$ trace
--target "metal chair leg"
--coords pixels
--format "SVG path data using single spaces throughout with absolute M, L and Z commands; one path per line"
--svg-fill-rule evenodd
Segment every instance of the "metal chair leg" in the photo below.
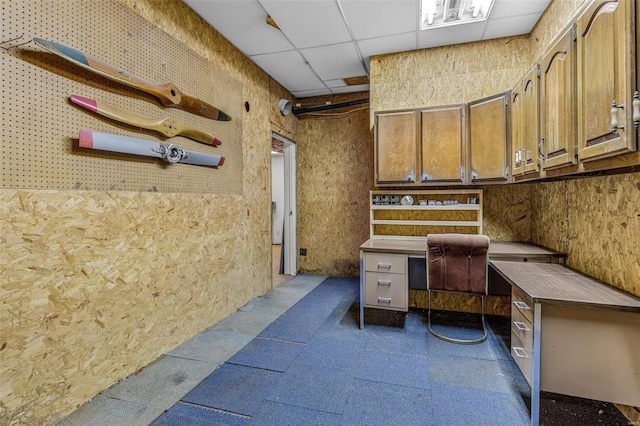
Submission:
M 487 336 L 487 331 L 485 321 L 485 295 L 481 296 L 482 312 L 482 320 L 483 336 L 477 339 L 468 340 L 452 338 L 438 333 L 432 329 L 431 324 L 431 290 L 428 290 L 428 329 L 431 334 L 440 339 L 449 342 L 459 344 L 475 344 L 480 343 L 486 340 Z

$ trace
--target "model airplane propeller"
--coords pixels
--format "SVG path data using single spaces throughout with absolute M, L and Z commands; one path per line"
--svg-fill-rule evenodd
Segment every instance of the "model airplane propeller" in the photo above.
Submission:
M 151 82 L 130 73 L 106 62 L 75 49 L 53 42 L 38 38 L 33 38 L 34 42 L 40 47 L 69 61 L 85 69 L 109 79 L 139 90 L 157 97 L 164 106 L 177 108 L 207 118 L 220 121 L 228 121 L 232 118 L 215 107 L 202 100 L 183 93 L 172 83 L 159 83 Z

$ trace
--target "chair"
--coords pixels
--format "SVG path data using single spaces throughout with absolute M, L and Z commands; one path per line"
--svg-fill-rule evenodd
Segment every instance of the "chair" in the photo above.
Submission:
M 488 292 L 488 281 L 487 277 L 489 238 L 483 235 L 451 234 L 428 234 L 427 239 L 427 279 L 428 301 L 428 329 L 431 334 L 445 341 L 461 344 L 473 344 L 483 342 L 487 336 L 485 321 L 485 297 Z M 482 304 L 482 322 L 483 336 L 477 339 L 464 340 L 442 335 L 433 330 L 431 326 L 431 291 L 470 294 L 480 296 Z

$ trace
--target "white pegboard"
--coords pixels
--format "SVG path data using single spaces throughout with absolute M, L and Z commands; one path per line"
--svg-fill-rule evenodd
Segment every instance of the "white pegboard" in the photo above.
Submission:
M 0 42 L 22 36 L 22 39 L 3 45 L 7 47 L 24 42 L 28 43 L 0 53 L 2 104 L 0 115 L 2 129 L 1 188 L 111 190 L 235 194 L 242 193 L 242 86 L 182 43 L 174 39 L 117 1 L 47 0 L 13 1 L 2 0 L 2 9 Z M 123 108 L 137 114 L 153 118 L 170 117 L 181 123 L 207 131 L 223 142 L 216 148 L 177 135 L 169 140 L 188 150 L 225 156 L 224 165 L 216 169 L 182 164 L 167 164 L 156 159 L 78 148 L 78 130 L 84 129 L 163 142 L 168 139 L 158 133 L 118 123 L 73 105 L 68 99 L 73 93 Z M 154 97 L 89 72 L 39 48 L 31 41 L 35 36 L 80 50 L 152 82 L 172 82 L 184 93 L 200 98 L 221 109 L 232 117 L 231 122 L 220 122 L 197 116 L 175 108 L 164 108 Z

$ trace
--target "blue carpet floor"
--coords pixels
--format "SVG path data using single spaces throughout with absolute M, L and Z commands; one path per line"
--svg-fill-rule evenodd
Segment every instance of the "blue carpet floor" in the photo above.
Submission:
M 153 425 L 468 425 L 529 425 L 529 388 L 509 355 L 509 317 L 488 317 L 489 337 L 484 343 L 475 345 L 456 345 L 439 340 L 427 332 L 425 312 L 417 310 L 407 313 L 367 310 L 365 330 L 358 329 L 358 280 L 351 278 L 328 278 L 276 320 L 254 339 L 155 421 Z M 440 313 L 432 318 L 442 332 L 461 335 L 480 333 L 478 316 Z M 580 423 L 594 414 L 587 410 L 577 414 L 565 410 L 573 421 L 568 423 L 556 412 L 548 410 L 548 397 L 542 409 L 544 424 L 608 424 L 598 421 Z M 590 408 L 602 411 L 598 405 Z

